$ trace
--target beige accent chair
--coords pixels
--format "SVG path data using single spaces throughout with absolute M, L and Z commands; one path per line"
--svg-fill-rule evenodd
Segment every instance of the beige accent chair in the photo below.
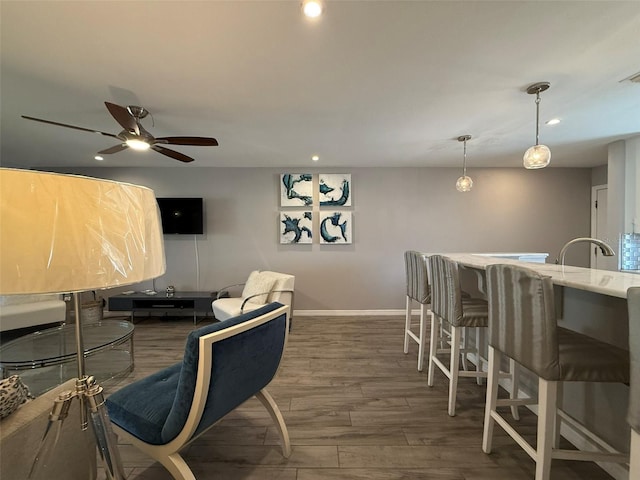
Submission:
M 75 390 L 75 378 L 20 406 L 15 412 L 0 421 L 0 479 L 27 479 L 49 419 L 49 414 L 58 395 L 64 392 Z M 96 451 L 95 440 L 91 430 L 82 431 L 80 423 L 79 400 L 72 400 L 68 416 L 63 423 L 58 442 L 47 465 L 42 467 L 41 472 L 47 479 L 84 480 L 96 477 Z
M 628 462 L 628 455 L 610 452 L 567 450 L 559 449 L 560 428 L 558 399 L 563 382 L 629 382 L 629 352 L 580 333 L 557 326 L 553 284 L 550 277 L 545 277 L 530 269 L 513 265 L 497 264 L 486 267 L 490 310 L 489 325 L 489 370 L 482 450 L 486 453 L 491 453 L 494 424 L 496 423 L 519 444 L 536 463 L 535 480 L 549 480 L 552 459 L 597 461 L 604 462 Z M 537 444 L 535 449 L 497 410 L 499 406 L 528 403 L 536 403 L 535 399 L 498 400 L 498 370 L 503 353 L 538 376 L 538 407 Z
M 251 272 L 246 282 L 226 286 L 220 289 L 216 298 L 212 303 L 212 309 L 216 319 L 222 321 L 259 308 L 268 303 L 278 302 L 289 307 L 288 315 L 291 319 L 293 309 L 295 276 L 271 271 L 260 271 L 256 270 Z M 230 290 L 244 287 L 239 297 L 225 296 L 231 294 Z

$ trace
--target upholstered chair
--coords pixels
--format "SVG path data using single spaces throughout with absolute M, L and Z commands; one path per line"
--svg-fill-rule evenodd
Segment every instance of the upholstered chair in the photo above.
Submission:
M 431 307 L 433 312 L 431 328 L 428 380 L 428 385 L 433 386 L 436 366 L 449 378 L 449 392 L 448 415 L 455 416 L 458 377 L 475 377 L 479 381 L 488 374 L 481 368 L 484 361 L 482 353 L 484 341 L 484 331 L 488 324 L 488 308 L 486 300 L 463 295 L 460 285 L 460 277 L 457 263 L 444 255 L 431 255 L 429 259 L 431 282 Z M 476 371 L 460 370 L 460 358 L 471 352 L 476 356 Z M 442 348 L 439 332 L 438 319 L 450 326 L 448 347 Z M 470 329 L 476 329 L 475 345 L 473 349 L 466 347 Z M 449 354 L 449 367 L 437 356 L 441 354 Z M 511 389 L 517 391 L 517 379 L 511 375 Z M 513 414 L 516 419 L 518 414 L 514 406 Z
M 226 286 L 220 289 L 216 299 L 212 303 L 212 309 L 216 319 L 222 321 L 261 307 L 267 303 L 278 302 L 289 307 L 289 316 L 293 316 L 293 309 L 295 277 L 288 274 L 270 271 L 260 271 L 256 270 L 251 272 L 246 282 Z M 242 292 L 239 297 L 232 294 L 234 287 L 243 287 Z
M 630 470 L 629 480 L 640 479 L 640 287 L 633 287 L 628 290 L 627 296 L 629 315 L 629 335 L 630 357 L 630 377 L 631 381 L 628 414 L 628 422 L 631 427 L 631 447 Z
M 409 341 L 412 340 L 418 343 L 418 354 L 417 367 L 418 371 L 423 371 L 424 352 L 426 341 L 426 332 L 427 316 L 432 315 L 429 309 L 430 299 L 430 288 L 428 278 L 428 256 L 422 253 L 415 251 L 406 251 L 404 254 L 406 278 L 406 305 L 405 320 L 404 343 L 404 353 L 407 354 L 409 350 Z M 412 309 L 414 301 L 420 305 L 420 318 L 419 322 L 418 333 L 415 333 L 412 329 Z
M 556 448 L 559 424 L 557 420 L 557 395 L 560 382 L 629 382 L 629 356 L 627 351 L 579 333 L 557 326 L 553 285 L 551 279 L 525 267 L 498 264 L 487 266 L 489 313 L 489 372 L 482 448 L 485 453 L 491 453 L 494 424 L 498 423 L 527 453 L 536 463 L 535 480 L 549 480 L 552 459 L 562 459 L 625 462 L 628 456 L 616 453 L 567 450 Z M 498 400 L 498 370 L 502 354 L 511 358 L 538 376 L 538 400 L 537 446 L 533 448 L 497 411 L 498 406 L 511 405 L 522 400 Z M 535 399 L 529 399 L 526 403 L 535 403 Z
M 183 361 L 124 387 L 111 395 L 106 401 L 108 412 L 117 434 L 161 463 L 176 480 L 195 480 L 195 476 L 180 454 L 181 450 L 207 431 L 219 420 L 253 396 L 257 397 L 268 411 L 280 434 L 284 456 L 288 457 L 291 452 L 288 432 L 280 410 L 266 389 L 278 370 L 288 336 L 288 307 L 278 303 L 272 303 L 239 316 L 195 330 L 188 335 Z

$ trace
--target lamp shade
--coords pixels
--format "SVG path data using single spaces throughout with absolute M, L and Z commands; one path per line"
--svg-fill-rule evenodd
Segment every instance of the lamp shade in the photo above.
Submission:
M 53 293 L 86 291 L 133 284 L 162 275 L 165 271 L 164 247 L 159 212 L 154 192 L 145 187 L 100 179 L 27 170 L 0 168 L 0 294 Z

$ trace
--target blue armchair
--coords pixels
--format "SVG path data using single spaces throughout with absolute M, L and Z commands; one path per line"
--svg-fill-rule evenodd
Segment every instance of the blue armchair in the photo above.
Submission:
M 180 450 L 206 431 L 228 413 L 255 395 L 269 412 L 280 433 L 284 458 L 290 456 L 291 449 L 287 428 L 278 406 L 265 388 L 276 375 L 285 347 L 288 333 L 288 307 L 277 303 L 272 303 L 242 315 L 195 330 L 187 336 L 184 358 L 181 362 L 124 387 L 111 395 L 105 402 L 116 433 L 161 463 L 176 480 L 195 480 L 195 476 L 180 454 Z

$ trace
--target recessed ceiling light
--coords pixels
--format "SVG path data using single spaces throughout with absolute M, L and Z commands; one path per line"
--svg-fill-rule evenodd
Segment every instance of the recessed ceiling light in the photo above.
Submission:
M 556 125 L 560 123 L 562 121 L 558 118 L 554 118 L 549 120 L 548 121 L 544 123 L 546 123 L 546 125 Z
M 317 155 L 313 155 L 311 158 L 311 160 L 315 162 L 319 161 L 319 156 Z
M 93 158 L 96 160 L 101 161 L 105 159 L 102 157 L 103 156 L 97 155 Z
M 323 3 L 319 0 L 304 0 L 302 3 L 302 8 L 305 15 L 310 18 L 315 18 L 319 17 L 322 13 L 323 9 Z

